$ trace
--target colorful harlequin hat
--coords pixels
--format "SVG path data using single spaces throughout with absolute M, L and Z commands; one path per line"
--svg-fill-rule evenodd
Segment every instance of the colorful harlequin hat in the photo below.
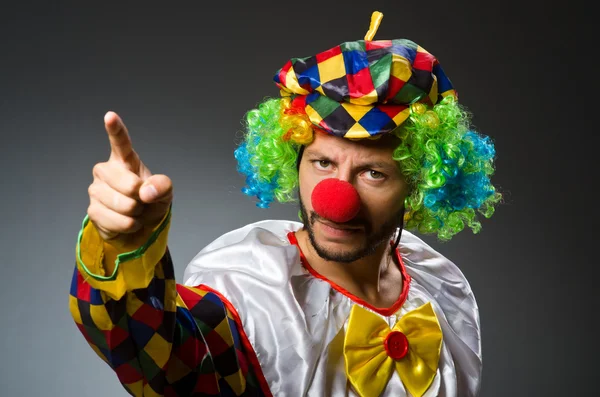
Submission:
M 292 107 L 298 111 L 306 113 L 313 124 L 333 135 L 353 139 L 369 138 L 392 131 L 410 116 L 410 105 L 417 103 L 434 105 L 443 97 L 450 95 L 457 97 L 456 92 L 435 57 L 414 42 L 404 39 L 372 41 L 383 16 L 381 12 L 375 11 L 372 16 L 369 30 L 363 40 L 344 43 L 311 57 L 290 59 L 275 75 L 274 79 L 283 97 L 292 97 Z

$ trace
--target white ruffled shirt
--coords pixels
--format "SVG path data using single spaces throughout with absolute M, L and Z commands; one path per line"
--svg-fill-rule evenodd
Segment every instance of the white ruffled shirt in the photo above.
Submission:
M 338 290 L 325 280 L 314 277 L 302 264 L 298 247 L 289 241 L 287 233 L 303 228 L 301 222 L 266 220 L 251 224 L 223 235 L 201 250 L 188 265 L 184 273 L 184 284 L 190 286 L 204 284 L 218 291 L 230 301 L 239 313 L 243 327 L 258 358 L 264 375 L 274 396 L 292 397 L 297 396 L 358 396 L 346 376 L 342 347 L 351 307 L 357 303 L 353 297 Z M 468 283 L 459 268 L 412 233 L 404 230 L 398 248 L 405 270 L 410 276 L 407 299 L 396 312 L 388 316 L 380 315 L 391 327 L 405 314 L 428 302 L 432 304 L 443 333 L 443 341 L 436 375 L 424 396 L 470 397 L 478 395 L 482 365 L 479 316 L 476 301 Z M 394 372 L 381 396 L 410 397 L 398 374 Z

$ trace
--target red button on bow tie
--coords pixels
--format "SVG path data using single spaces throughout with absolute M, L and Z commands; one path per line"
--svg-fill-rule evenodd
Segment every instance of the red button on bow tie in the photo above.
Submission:
M 398 360 L 402 358 L 407 354 L 409 345 L 408 341 L 406 337 L 402 332 L 398 331 L 393 331 L 389 333 L 384 342 L 384 346 L 387 353 L 389 357 L 393 359 Z

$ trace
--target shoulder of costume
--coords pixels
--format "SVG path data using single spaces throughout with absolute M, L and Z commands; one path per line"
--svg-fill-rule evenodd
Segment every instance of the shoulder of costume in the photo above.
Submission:
M 480 362 L 481 356 L 480 325 L 479 313 L 477 303 L 469 283 L 462 271 L 451 261 L 414 234 L 405 230 L 402 235 L 399 247 L 399 252 L 408 274 L 411 276 L 411 289 L 421 288 L 431 297 L 435 308 L 443 313 L 446 321 L 453 331 L 453 339 L 457 336 L 455 343 L 465 343 Z M 451 337 L 445 331 L 445 339 Z
M 463 294 L 472 294 L 471 288 L 465 276 L 458 266 L 452 261 L 436 250 L 416 235 L 404 229 L 398 249 L 409 274 L 414 278 L 420 279 L 420 276 L 426 274 L 436 278 L 443 277 L 444 280 L 456 283 L 460 283 Z
M 302 224 L 298 222 L 283 220 L 261 220 L 244 226 L 226 233 L 215 239 L 201 250 L 198 255 L 204 254 L 219 248 L 240 242 L 251 233 L 267 233 L 284 241 L 287 246 L 289 244 L 286 234 L 290 231 L 294 231 L 299 230 L 302 226 Z
M 206 283 L 218 276 L 220 278 L 235 278 L 236 273 L 247 280 L 253 278 L 265 282 L 282 283 L 288 281 L 289 267 L 299 262 L 299 253 L 296 247 L 289 242 L 287 235 L 290 231 L 296 231 L 303 227 L 301 223 L 292 221 L 278 220 L 265 220 L 252 223 L 224 234 L 213 241 L 201 250 L 186 267 L 184 274 L 184 284 L 192 286 Z

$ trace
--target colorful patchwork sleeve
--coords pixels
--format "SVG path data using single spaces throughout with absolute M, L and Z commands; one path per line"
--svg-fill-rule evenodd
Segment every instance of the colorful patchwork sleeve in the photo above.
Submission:
M 221 294 L 205 286 L 190 287 L 176 284 L 171 258 L 167 245 L 167 239 L 171 210 L 154 231 L 147 244 L 134 251 L 119 255 L 112 275 L 106 276 L 103 269 L 104 242 L 86 215 L 77 243 L 76 261 L 69 298 L 70 311 L 78 328 L 96 354 L 115 371 L 120 382 L 132 396 L 261 396 L 270 395 L 255 354 L 245 334 L 236 310 Z

